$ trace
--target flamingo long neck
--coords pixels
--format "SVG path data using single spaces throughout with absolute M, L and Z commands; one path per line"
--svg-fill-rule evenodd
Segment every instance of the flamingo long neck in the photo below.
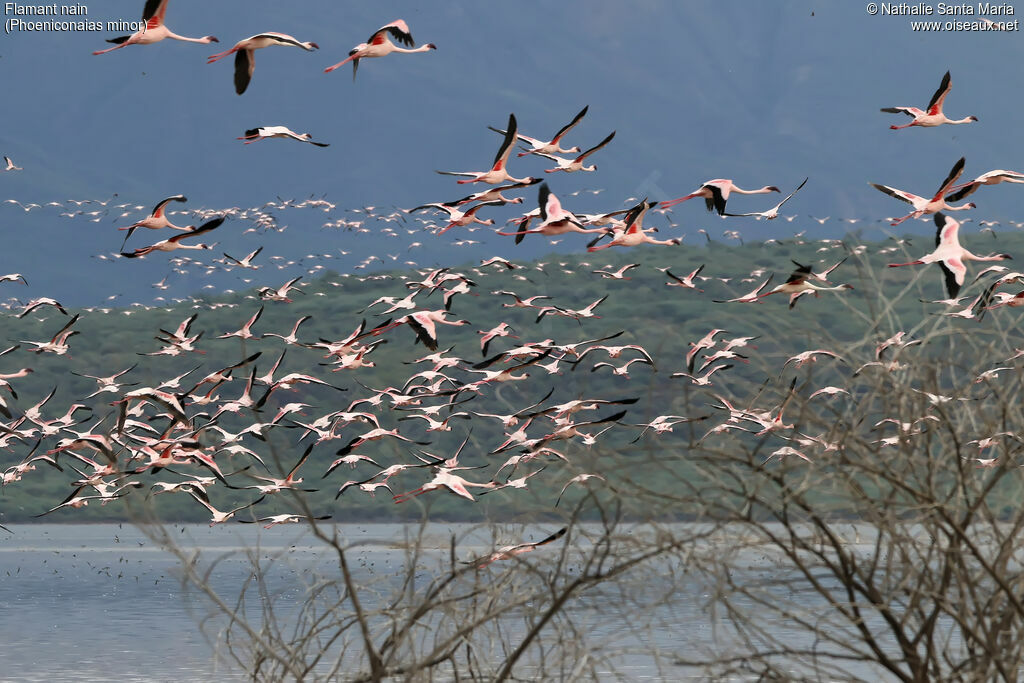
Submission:
M 206 36 L 199 38 L 193 38 L 179 35 L 174 33 L 169 30 L 166 30 L 166 38 L 168 38 L 186 42 L 190 42 L 206 44 L 213 42 L 211 36 Z
M 1005 256 L 1002 254 L 993 254 L 986 256 L 979 256 L 965 249 L 963 249 L 961 256 L 961 260 L 986 261 L 998 261 L 1005 260 Z
M 961 124 L 965 124 L 973 122 L 976 120 L 973 117 L 969 116 L 958 120 L 947 119 L 946 123 L 956 125 Z
M 753 190 L 745 190 L 734 185 L 733 184 L 731 191 L 738 194 L 757 194 L 768 193 L 772 191 L 768 186 L 763 187 L 759 189 Z
M 410 49 L 402 48 L 398 46 L 394 46 L 392 49 L 393 52 L 404 53 L 415 53 L 426 52 L 432 49 L 429 44 L 425 44 L 416 48 Z

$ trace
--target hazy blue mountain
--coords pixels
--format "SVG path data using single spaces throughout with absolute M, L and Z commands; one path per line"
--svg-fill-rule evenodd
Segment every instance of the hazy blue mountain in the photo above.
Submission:
M 671 198 L 688 192 L 708 178 L 729 177 L 744 187 L 808 185 L 787 208 L 794 222 L 719 221 L 696 201 L 676 207 L 671 228 L 664 217 L 651 218 L 665 234 L 684 234 L 687 246 L 703 243 L 702 228 L 717 240 L 726 226 L 750 240 L 807 230 L 812 236 L 879 227 L 878 219 L 905 214 L 903 205 L 867 186 L 876 181 L 923 194 L 932 192 L 958 157 L 967 156 L 967 176 L 997 168 L 1024 169 L 1024 140 L 1018 130 L 1020 33 L 912 32 L 909 17 L 868 16 L 862 3 L 746 3 L 595 0 L 546 3 L 299 2 L 286 5 L 265 0 L 172 1 L 166 20 L 173 31 L 190 36 L 217 35 L 219 46 L 168 41 L 92 56 L 113 35 L 105 32 L 12 33 L 0 47 L 4 102 L 0 149 L 26 170 L 0 174 L 0 200 L 64 204 L 25 212 L 15 204 L 0 204 L 4 242 L 0 272 L 24 272 L 32 286 L 0 290 L 0 297 L 53 295 L 71 305 L 97 303 L 118 293 L 123 303 L 212 289 L 244 288 L 237 271 L 226 275 L 174 274 L 161 253 L 138 262 L 94 258 L 117 251 L 123 235 L 114 229 L 142 216 L 60 217 L 71 198 L 149 205 L 173 193 L 188 195 L 187 210 L 261 206 L 271 200 L 322 197 L 337 205 L 329 214 L 311 209 L 274 211 L 283 233 L 247 232 L 252 223 L 232 219 L 210 236 L 219 247 L 198 257 L 208 263 L 223 250 L 238 256 L 265 244 L 264 257 L 332 253 L 327 267 L 349 270 L 370 255 L 428 265 L 502 254 L 526 259 L 553 249 L 544 238 L 530 239 L 519 247 L 484 230 L 386 237 L 372 220 L 369 234 L 321 228 L 324 222 L 356 217 L 345 210 L 370 205 L 383 212 L 457 198 L 472 191 L 433 170 L 480 170 L 488 165 L 501 139 L 486 126 L 502 126 L 514 111 L 523 133 L 548 137 L 585 104 L 591 110 L 567 141 L 587 148 L 615 129 L 615 141 L 593 157 L 597 173 L 548 174 L 546 178 L 572 211 L 591 212 L 622 208 L 629 197 Z M 380 25 L 404 17 L 418 43 L 435 42 L 437 52 L 364 61 L 354 83 L 349 69 L 322 73 Z M 266 29 L 320 43 L 318 53 L 277 47 L 257 51 L 254 79 L 243 97 L 233 93 L 231 59 L 207 66 L 205 57 Z M 947 68 L 955 84 L 946 106 L 950 116 L 978 115 L 974 125 L 890 131 L 903 118 L 878 112 L 880 106 L 925 105 Z M 1017 218 L 1021 194 L 1006 186 L 978 192 L 974 221 Z M 246 146 L 234 138 L 259 125 L 285 125 L 332 144 L 324 149 L 276 139 Z M 89 3 L 90 20 L 138 19 L 142 1 Z M 314 263 L 308 260 L 290 269 L 256 271 L 257 284 L 280 284 Z M 515 174 L 544 175 L 545 160 L 524 157 L 510 164 Z M 740 210 L 762 210 L 776 201 L 774 196 L 735 199 Z M 531 189 L 524 205 L 493 211 L 499 222 L 534 206 L 536 194 Z M 167 235 L 141 230 L 129 245 L 141 246 Z M 580 252 L 586 240 L 569 236 L 554 248 Z M 169 274 L 170 291 L 158 292 L 149 286 Z M 453 241 L 468 237 L 483 244 L 452 248 Z M 822 227 L 807 215 L 832 218 Z M 571 196 L 586 187 L 604 192 Z M 930 222 L 909 229 L 930 233 Z

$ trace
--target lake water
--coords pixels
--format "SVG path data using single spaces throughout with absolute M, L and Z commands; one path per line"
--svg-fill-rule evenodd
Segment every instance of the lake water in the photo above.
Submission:
M 206 596 L 182 582 L 179 561 L 133 526 L 112 524 L 80 525 L 20 525 L 0 538 L 0 679 L 7 681 L 83 681 L 226 680 L 242 678 L 242 672 L 217 647 L 225 619 L 213 611 Z M 615 584 L 608 584 L 573 602 L 572 619 L 591 644 L 606 643 L 624 652 L 615 661 L 616 672 L 633 680 L 685 678 L 687 672 L 671 665 L 671 654 L 699 646 L 715 646 L 716 638 L 697 585 L 669 587 L 692 595 L 645 616 L 655 628 L 638 629 L 625 618 L 629 611 L 658 600 L 636 595 L 637 603 L 626 608 Z M 298 525 L 269 528 L 241 524 L 215 527 L 188 525 L 168 526 L 180 546 L 201 551 L 205 560 L 225 554 L 211 575 L 211 583 L 230 598 L 252 573 L 245 552 L 257 548 L 258 557 L 282 556 L 284 560 L 270 576 L 270 591 L 282 597 L 282 609 L 298 604 L 305 586 L 298 573 L 330 571 L 336 558 Z M 405 563 L 404 538 L 417 528 L 386 524 L 340 526 L 349 541 L 367 542 L 350 560 L 357 577 L 383 579 L 397 575 Z M 459 535 L 459 557 L 490 551 L 490 537 L 459 525 L 431 525 L 426 535 L 431 553 L 446 554 L 451 533 Z M 507 633 L 513 637 L 524 628 L 522 620 L 510 621 Z M 536 539 L 551 529 L 527 530 L 525 537 Z M 645 652 L 653 647 L 661 652 L 661 661 Z M 666 587 L 649 585 L 644 588 L 655 594 Z M 509 539 L 525 535 L 520 527 Z

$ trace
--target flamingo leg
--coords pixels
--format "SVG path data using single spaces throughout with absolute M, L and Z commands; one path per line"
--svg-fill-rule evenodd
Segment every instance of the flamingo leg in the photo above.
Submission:
M 111 48 L 103 49 L 105 50 L 95 51 L 91 53 L 94 55 L 99 55 L 111 52 L 115 50 L 120 49 L 127 46 L 132 43 L 125 42 L 117 45 Z
M 338 63 L 328 67 L 323 72 L 328 73 L 339 68 L 345 64 L 357 58 L 353 55 L 348 57 L 344 60 Z

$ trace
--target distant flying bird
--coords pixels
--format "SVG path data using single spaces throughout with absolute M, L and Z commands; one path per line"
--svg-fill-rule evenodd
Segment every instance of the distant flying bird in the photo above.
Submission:
M 896 107 L 882 108 L 881 111 L 887 113 L 903 113 L 914 118 L 910 123 L 900 126 L 894 125 L 890 126 L 891 130 L 896 130 L 913 126 L 932 127 L 944 124 L 962 124 L 979 121 L 976 116 L 968 116 L 962 119 L 954 120 L 947 118 L 942 110 L 945 99 L 951 88 L 950 72 L 947 70 L 940 85 L 933 95 L 926 111 L 915 107 Z
M 583 483 L 592 478 L 597 480 L 606 481 L 604 477 L 598 474 L 584 473 L 571 478 L 562 488 L 558 497 L 556 500 L 555 507 L 557 507 L 562 497 L 569 486 L 575 483 Z
M 934 251 L 914 261 L 903 263 L 890 263 L 888 267 L 895 267 L 933 263 L 938 263 L 943 271 L 947 293 L 950 298 L 956 297 L 965 280 L 967 260 L 982 261 L 996 261 L 1012 259 L 1009 254 L 995 254 L 987 256 L 977 256 L 960 245 L 958 234 L 960 223 L 948 216 L 936 212 L 934 220 L 937 227 L 936 236 L 936 247 Z
M 521 157 L 536 153 L 557 154 L 567 154 L 578 153 L 582 150 L 577 146 L 563 149 L 560 145 L 561 138 L 578 123 L 586 115 L 589 105 L 583 108 L 569 123 L 561 128 L 550 141 L 544 141 L 520 134 L 516 136 L 518 140 L 528 144 L 529 148 L 524 147 L 525 151 L 516 155 Z M 507 131 L 488 126 L 489 129 L 500 134 L 505 135 Z
M 6 171 L 10 171 L 23 170 L 23 168 L 14 164 L 10 157 L 4 156 L 3 158 L 7 167 L 2 170 Z
M 263 250 L 263 245 L 254 250 L 241 259 L 237 259 L 224 252 L 223 254 L 226 260 L 236 267 L 248 269 L 257 269 L 261 267 L 252 264 L 252 260 Z
M 759 294 L 758 299 L 778 293 L 790 294 L 789 306 L 791 310 L 800 296 L 811 293 L 817 298 L 822 291 L 835 291 L 852 290 L 854 286 L 843 284 L 829 287 L 814 284 L 811 280 L 815 278 L 811 267 L 797 264 L 797 267 L 785 282 L 764 293 Z
M 555 541 L 562 537 L 567 533 L 568 527 L 563 527 L 562 529 L 539 541 L 531 543 L 525 543 L 501 547 L 486 557 L 471 563 L 475 565 L 477 569 L 482 569 L 494 562 L 504 560 L 510 559 L 518 555 L 532 551 L 538 547 Z
M 948 175 L 934 195 L 929 199 L 901 190 L 887 186 L 874 183 L 870 183 L 872 187 L 890 196 L 910 204 L 914 207 L 914 211 L 903 217 L 894 220 L 891 225 L 898 225 L 908 219 L 936 213 L 941 210 L 954 211 L 966 210 L 976 208 L 975 203 L 968 203 L 958 206 L 952 206 L 946 202 L 946 197 L 962 173 L 966 158 L 961 157 L 954 165 Z M 952 200 L 952 194 L 948 198 Z
M 180 249 L 189 249 L 193 250 L 204 249 L 211 249 L 212 245 L 203 244 L 187 245 L 181 244 L 181 240 L 208 232 L 220 226 L 226 218 L 222 215 L 186 232 L 182 232 L 170 238 L 149 246 L 137 249 L 133 252 L 121 252 L 121 256 L 128 258 L 135 258 L 144 256 L 155 251 L 172 251 Z
M 388 34 L 394 37 L 398 42 L 411 48 L 414 44 L 409 28 L 404 20 L 399 19 L 382 27 L 372 34 L 366 43 L 362 43 L 353 48 L 346 59 L 325 69 L 326 74 L 342 66 L 350 61 L 353 63 L 353 81 L 355 79 L 360 59 L 382 57 L 394 52 L 403 53 L 414 53 L 425 52 L 436 49 L 436 45 L 429 43 L 414 49 L 407 49 L 396 46 L 389 38 Z
M 715 210 L 720 216 L 725 213 L 726 204 L 731 193 L 744 194 L 758 194 L 781 191 L 776 186 L 767 186 L 754 190 L 745 190 L 735 185 L 732 180 L 724 179 L 715 179 L 704 182 L 700 188 L 689 194 L 679 198 L 661 202 L 660 207 L 664 210 L 695 197 L 701 197 L 705 199 L 707 211 Z
M 310 133 L 298 134 L 284 126 L 266 126 L 247 130 L 246 129 L 245 136 L 236 138 L 240 140 L 246 140 L 245 144 L 250 144 L 258 140 L 272 138 L 280 138 L 291 139 L 312 144 L 319 147 L 327 147 L 330 143 L 322 143 L 313 141 Z
M 205 36 L 201 38 L 191 38 L 175 34 L 168 29 L 164 23 L 168 0 L 147 0 L 142 17 L 146 24 L 145 28 L 129 36 L 123 36 L 106 41 L 115 44 L 114 47 L 92 52 L 93 56 L 113 51 L 131 45 L 146 45 L 155 43 L 168 38 L 182 41 L 206 44 L 213 42 L 219 42 L 215 36 Z
M 21 312 L 15 317 L 19 318 L 23 318 L 31 312 L 43 306 L 52 306 L 58 309 L 64 316 L 69 314 L 57 300 L 47 297 L 42 297 L 30 301 Z
M 675 281 L 666 283 L 666 286 L 681 287 L 685 288 L 698 289 L 699 293 L 705 290 L 700 289 L 694 284 L 693 280 L 698 276 L 705 266 L 704 264 L 703 264 L 683 278 L 680 277 L 673 274 L 666 268 L 664 272 L 670 278 Z
M 244 93 L 248 86 L 254 70 L 254 50 L 274 45 L 293 46 L 299 47 L 307 51 L 311 51 L 320 48 L 315 42 L 302 42 L 289 35 L 276 32 L 266 32 L 249 37 L 240 41 L 228 50 L 208 57 L 207 65 L 213 63 L 231 54 L 236 52 L 234 81 L 236 93 L 240 95 Z

